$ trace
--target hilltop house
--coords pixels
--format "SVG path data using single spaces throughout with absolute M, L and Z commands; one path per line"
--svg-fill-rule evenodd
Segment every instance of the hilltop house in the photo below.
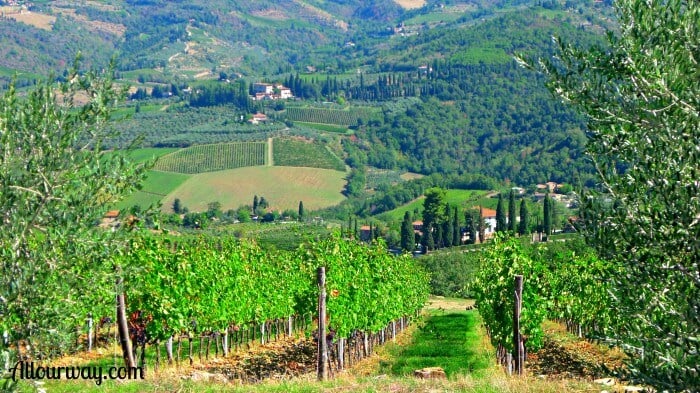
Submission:
M 258 101 L 267 100 L 288 99 L 294 97 L 291 91 L 291 89 L 281 84 L 259 83 L 253 83 L 253 92 L 254 94 L 253 99 Z

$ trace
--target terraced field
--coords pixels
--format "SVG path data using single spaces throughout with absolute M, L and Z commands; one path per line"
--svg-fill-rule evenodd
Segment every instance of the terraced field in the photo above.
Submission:
M 156 164 L 154 169 L 162 171 L 192 174 L 218 171 L 251 166 L 265 165 L 267 161 L 267 142 L 235 142 L 229 143 L 202 145 L 198 145 L 176 151 L 161 158 Z

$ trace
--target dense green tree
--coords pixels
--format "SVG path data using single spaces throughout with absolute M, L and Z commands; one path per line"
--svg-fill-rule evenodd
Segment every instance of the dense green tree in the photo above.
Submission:
M 303 221 L 304 219 L 304 214 L 305 214 L 303 202 L 301 201 L 300 200 L 298 207 L 298 215 L 299 221 Z
M 421 239 L 422 251 L 423 254 L 427 254 L 428 251 L 436 249 L 435 248 L 435 242 L 434 240 L 432 231 L 426 230 L 425 225 L 424 227 L 423 234 Z
M 452 224 L 452 231 L 453 229 L 452 238 L 452 246 L 459 246 L 461 243 L 461 230 L 459 218 L 459 209 L 456 205 L 453 211 Z
M 566 101 L 572 103 L 588 116 L 591 137 L 587 149 L 600 177 L 601 190 L 588 190 L 582 197 L 582 230 L 590 244 L 594 245 L 602 257 L 619 266 L 621 272 L 615 275 L 610 305 L 620 314 L 619 325 L 608 333 L 629 352 L 630 371 L 635 379 L 653 386 L 660 391 L 696 391 L 700 385 L 700 374 L 697 367 L 700 362 L 700 266 L 700 198 L 700 150 L 700 78 L 698 64 L 700 57 L 700 2 L 683 0 L 619 0 L 615 3 L 620 26 L 618 33 L 609 35 L 609 49 L 580 49 L 561 43 L 555 61 L 537 62 L 550 79 L 550 88 Z
M 78 332 L 75 327 L 83 324 L 88 312 L 111 313 L 114 302 L 114 266 L 112 257 L 124 243 L 120 241 L 119 232 L 106 231 L 95 226 L 109 206 L 143 181 L 144 168 L 129 162 L 124 151 L 106 153 L 101 147 L 110 133 L 105 125 L 113 112 L 114 104 L 125 96 L 125 92 L 113 86 L 111 76 L 78 71 L 76 67 L 66 74 L 66 82 L 57 85 L 42 81 L 21 94 L 11 84 L 0 97 L 0 213 L 2 220 L 0 241 L 0 330 L 7 332 L 9 342 L 32 344 L 22 346 L 23 354 L 31 358 L 45 358 L 61 354 L 76 342 Z M 80 104 L 76 96 L 86 97 L 88 101 Z M 10 361 L 14 361 L 15 349 L 10 349 Z
M 501 232 L 507 230 L 507 225 L 506 214 L 504 206 L 503 198 L 502 194 L 499 194 L 497 207 L 496 210 L 496 229 L 495 227 L 496 232 Z
M 446 196 L 445 190 L 440 188 L 431 188 L 425 191 L 425 196 L 423 212 L 423 221 L 425 225 L 431 226 L 438 223 L 442 223 L 446 218 L 445 210 L 446 202 L 445 200 Z
M 465 216 L 465 226 L 469 244 L 473 244 L 477 242 L 476 241 L 478 234 L 477 224 L 479 212 L 471 209 L 466 211 Z
M 483 208 L 480 207 L 478 217 L 477 225 L 477 229 L 479 237 L 479 242 L 483 243 L 485 240 L 485 236 L 487 224 L 486 225 L 485 219 L 483 215 Z
M 514 190 L 511 190 L 509 195 L 508 218 L 508 229 L 512 234 L 516 233 L 516 206 L 515 195 Z
M 444 189 L 434 187 L 425 191 L 425 196 L 423 214 L 423 224 L 424 240 L 423 245 L 426 246 L 426 242 L 429 238 L 433 245 L 432 249 L 436 246 L 440 246 L 442 238 L 441 233 L 439 237 L 437 231 L 441 231 L 441 225 L 447 217 L 445 216 L 446 194 Z
M 413 252 L 415 248 L 415 239 L 413 226 L 410 212 L 406 211 L 404 215 L 401 228 L 401 238 L 400 243 L 402 249 L 409 252 Z
M 207 205 L 207 210 L 206 214 L 209 219 L 213 218 L 217 218 L 219 219 L 222 217 L 223 213 L 221 209 L 221 203 L 217 201 L 213 202 L 212 202 Z
M 257 195 L 254 195 L 252 209 L 253 207 L 253 211 L 254 215 L 257 211 L 259 206 L 259 199 Z
M 172 208 L 174 213 L 176 214 L 180 214 L 182 210 L 181 200 L 179 198 L 175 198 L 173 202 L 173 204 Z
M 543 201 L 543 231 L 546 236 L 551 235 L 552 231 L 552 199 L 547 192 Z
M 442 239 L 443 247 L 451 247 L 452 245 L 453 232 L 451 214 L 451 208 L 448 202 L 445 206 L 445 218 L 442 224 Z
M 520 206 L 520 220 L 518 228 L 518 233 L 522 236 L 530 233 L 529 225 L 530 227 L 529 218 L 529 214 L 525 198 L 522 198 Z

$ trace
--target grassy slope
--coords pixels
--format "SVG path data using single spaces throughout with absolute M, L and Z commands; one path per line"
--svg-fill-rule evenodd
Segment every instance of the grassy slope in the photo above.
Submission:
M 236 208 L 242 205 L 252 204 L 254 195 L 263 196 L 270 204 L 272 208 L 281 210 L 298 208 L 299 201 L 303 201 L 306 210 L 312 210 L 339 204 L 344 198 L 341 192 L 345 184 L 345 172 L 314 168 L 282 167 L 248 167 L 231 170 L 194 175 L 167 196 L 162 203 L 168 212 L 175 198 L 180 198 L 183 204 L 192 211 L 205 211 L 209 202 L 220 201 L 223 210 Z
M 187 175 L 154 171 L 148 171 L 141 190 L 135 192 L 124 200 L 116 204 L 114 208 L 121 209 L 129 208 L 134 205 L 138 205 L 145 208 L 151 205 L 155 205 L 166 195 L 176 188 L 190 176 Z M 154 159 L 175 151 L 180 149 L 172 148 L 145 148 L 132 151 L 128 156 L 136 162 L 143 162 Z
M 156 205 L 161 199 L 174 190 L 192 176 L 184 174 L 155 171 L 149 171 L 143 184 L 142 190 L 135 192 L 126 199 L 115 206 L 119 209 L 128 208 L 134 205 L 138 205 L 144 208 L 152 205 Z
M 458 190 L 447 190 L 446 197 L 446 201 L 452 206 L 458 206 L 463 209 L 474 206 L 479 201 L 481 197 L 487 193 L 486 191 L 472 190 Z M 378 215 L 378 218 L 388 221 L 402 220 L 406 210 L 412 213 L 416 209 L 422 212 L 423 209 L 424 197 L 420 197 L 408 203 L 388 212 Z

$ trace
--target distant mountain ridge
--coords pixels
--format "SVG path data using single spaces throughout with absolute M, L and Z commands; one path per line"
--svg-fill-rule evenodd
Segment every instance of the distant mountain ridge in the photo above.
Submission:
M 318 1 L 314 0 L 198 1 L 132 0 L 103 2 L 63 0 L 47 2 L 12 2 L 15 6 L 2 5 L 0 9 L 0 68 L 43 73 L 62 70 L 79 49 L 89 63 L 104 65 L 118 51 L 123 70 L 165 67 L 177 49 L 189 49 L 187 42 L 204 50 L 201 39 L 206 38 L 215 44 L 204 61 L 198 60 L 195 65 L 203 69 L 215 67 L 222 62 L 240 68 L 243 73 L 259 70 L 275 71 L 261 57 L 274 56 L 276 61 L 286 60 L 293 64 L 312 51 L 324 45 L 338 46 L 369 30 L 380 30 L 389 26 L 404 12 L 404 8 L 392 0 L 360 1 L 356 0 Z M 201 32 L 202 37 L 192 36 L 197 32 Z M 402 1 L 411 5 L 416 1 Z

